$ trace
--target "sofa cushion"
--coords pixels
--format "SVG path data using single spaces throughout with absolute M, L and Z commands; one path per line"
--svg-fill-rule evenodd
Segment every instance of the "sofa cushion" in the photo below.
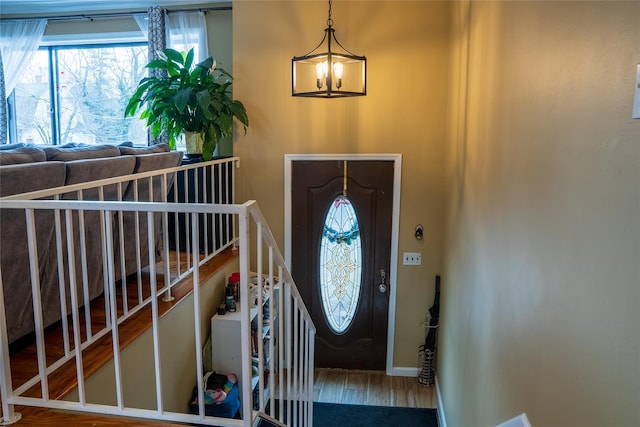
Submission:
M 0 168 L 0 197 L 57 187 L 64 185 L 66 168 L 64 162 L 35 162 L 37 163 L 6 165 Z
M 140 155 L 157 153 L 170 152 L 170 146 L 167 144 L 158 144 L 149 146 L 141 147 L 134 147 L 126 146 L 122 145 L 118 146 L 118 147 L 122 155 Z
M 132 174 L 135 164 L 135 157 L 131 156 L 121 156 L 117 158 L 100 158 L 69 161 L 65 163 L 66 167 L 66 173 L 65 186 L 84 183 L 104 179 L 128 175 Z M 117 200 L 123 195 L 118 195 L 117 186 L 114 184 L 104 187 L 104 200 Z M 83 198 L 87 200 L 98 200 L 98 189 L 88 189 L 83 191 Z M 66 195 L 62 198 L 76 198 L 73 196 Z M 127 183 L 123 183 L 122 188 L 126 188 Z
M 142 173 L 179 166 L 183 156 L 182 152 L 174 151 L 160 153 L 146 154 L 135 156 L 136 162 L 134 169 L 134 173 Z M 149 186 L 149 178 L 142 178 L 137 180 L 138 192 L 138 201 L 150 201 Z M 153 186 L 154 201 L 162 201 L 167 194 L 161 194 L 161 190 L 162 176 L 157 176 L 153 178 Z M 124 200 L 134 200 L 134 188 L 136 185 L 134 181 L 130 181 L 124 195 Z M 168 176 L 167 185 L 169 190 L 173 183 L 174 174 L 173 173 Z
M 70 143 L 66 145 L 46 147 L 44 150 L 47 160 L 69 161 L 121 156 L 117 146 L 107 144 L 95 145 Z
M 43 150 L 35 146 L 28 146 L 24 144 L 11 144 L 11 145 L 2 147 L 0 150 L 0 165 L 8 165 L 28 163 L 38 162 L 42 162 L 46 161 L 46 156 Z
M 179 166 L 182 160 L 183 154 L 182 152 L 175 151 L 161 152 L 149 154 L 136 155 L 136 165 L 134 169 L 134 173 L 141 173 L 156 170 L 175 167 Z

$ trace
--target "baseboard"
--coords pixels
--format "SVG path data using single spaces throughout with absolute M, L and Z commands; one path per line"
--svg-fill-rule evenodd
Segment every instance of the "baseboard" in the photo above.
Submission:
M 410 377 L 417 377 L 419 372 L 419 368 L 409 367 L 393 367 L 391 371 L 391 372 L 386 373 L 391 376 Z
M 438 415 L 439 427 L 447 427 L 446 419 L 445 415 L 443 402 L 441 393 L 437 376 L 436 374 L 435 381 L 437 399 L 438 411 Z

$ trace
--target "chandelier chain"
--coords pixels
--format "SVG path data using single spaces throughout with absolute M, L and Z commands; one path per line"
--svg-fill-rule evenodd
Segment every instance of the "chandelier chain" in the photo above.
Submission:
M 347 197 L 347 182 L 348 184 L 347 177 L 347 160 L 343 160 L 343 196 L 346 197 Z
M 329 0 L 329 4 L 328 15 L 327 23 L 328 27 L 332 27 L 333 23 L 332 16 L 332 0 Z

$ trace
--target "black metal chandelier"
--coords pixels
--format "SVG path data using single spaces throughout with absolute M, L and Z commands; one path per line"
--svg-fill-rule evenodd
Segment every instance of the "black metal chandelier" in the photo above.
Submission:
M 332 0 L 329 0 L 329 5 L 327 25 L 323 39 L 318 46 L 305 55 L 292 57 L 292 96 L 307 97 L 330 98 L 360 96 L 366 95 L 366 57 L 355 55 L 342 46 L 336 38 L 332 17 Z M 316 52 L 326 43 L 326 52 Z M 342 50 L 332 51 L 336 46 Z

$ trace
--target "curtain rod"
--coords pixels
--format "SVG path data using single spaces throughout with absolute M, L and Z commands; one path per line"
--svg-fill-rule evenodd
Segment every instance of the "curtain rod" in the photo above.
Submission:
M 116 12 L 108 13 L 82 14 L 59 16 L 43 16 L 11 18 L 0 18 L 1 21 L 8 21 L 27 20 L 31 19 L 35 20 L 42 19 L 47 19 L 48 21 L 69 20 L 77 20 L 86 19 L 90 20 L 97 19 L 104 19 L 125 16 L 131 16 L 138 13 L 145 13 L 148 11 L 144 10 L 142 11 Z M 232 10 L 232 6 L 222 6 L 218 7 L 203 8 L 181 9 L 165 9 L 165 13 L 188 12 L 200 11 L 205 13 L 209 11 L 219 11 Z

